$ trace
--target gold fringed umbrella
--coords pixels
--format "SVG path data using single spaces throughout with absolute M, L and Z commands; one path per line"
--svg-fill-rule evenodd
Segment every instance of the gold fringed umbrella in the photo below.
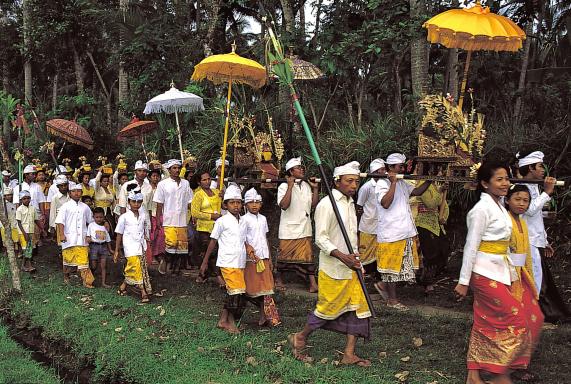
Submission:
M 221 187 L 224 179 L 226 152 L 228 134 L 230 107 L 230 103 L 233 83 L 246 84 L 256 89 L 261 87 L 266 84 L 267 77 L 265 67 L 253 60 L 242 57 L 235 53 L 236 45 L 232 43 L 232 52 L 227 54 L 212 55 L 204 59 L 196 65 L 191 80 L 198 81 L 207 79 L 215 84 L 219 84 L 228 83 L 228 89 L 225 113 L 225 120 L 224 135 L 222 151 L 222 159 L 220 185 Z
M 464 93 L 466 88 L 467 78 L 472 52 L 479 50 L 507 51 L 514 52 L 522 48 L 522 42 L 526 37 L 524 31 L 509 18 L 492 13 L 488 7 L 483 7 L 478 0 L 473 7 L 448 10 L 433 17 L 427 21 L 422 26 L 428 30 L 427 40 L 433 43 L 439 43 L 448 48 L 458 48 L 466 50 L 467 54 L 458 106 L 462 108 Z
M 136 117 L 133 117 L 130 123 L 119 131 L 117 138 L 120 140 L 125 140 L 129 138 L 138 138 L 142 146 L 143 152 L 148 163 L 147 153 L 144 143 L 144 134 L 152 131 L 158 128 L 158 122 L 151 120 L 140 120 Z
M 62 119 L 53 119 L 46 122 L 46 128 L 48 132 L 65 140 L 66 141 L 79 145 L 89 150 L 93 150 L 93 141 L 86 129 L 73 121 Z

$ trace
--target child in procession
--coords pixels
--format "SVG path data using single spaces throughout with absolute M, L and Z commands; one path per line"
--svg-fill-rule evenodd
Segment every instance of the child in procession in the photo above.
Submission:
M 19 237 L 18 226 L 16 220 L 16 206 L 12 203 L 13 197 L 13 189 L 9 187 L 4 187 L 3 196 L 4 194 L 5 205 L 7 212 L 7 218 L 10 224 L 11 230 L 11 234 L 12 241 L 14 245 L 14 250 L 17 255 L 18 253 Z M 2 239 L 4 247 L 6 247 L 6 229 L 2 227 Z
M 141 298 L 141 303 L 148 303 L 151 292 L 150 280 L 148 278 L 148 274 L 145 257 L 145 253 L 149 236 L 149 229 L 147 223 L 145 210 L 141 208 L 144 196 L 135 184 L 132 189 L 128 192 L 128 205 L 129 209 L 119 217 L 115 231 L 116 235 L 116 243 L 113 258 L 115 264 L 119 259 L 120 250 L 122 247 L 126 262 L 124 273 L 125 278 L 118 290 L 118 295 L 125 296 L 127 293 L 127 285 L 134 286 L 140 290 Z
M 106 220 L 104 208 L 96 207 L 93 211 L 94 222 L 90 223 L 87 230 L 87 241 L 89 244 L 89 254 L 90 268 L 94 274 L 99 264 L 100 267 L 101 286 L 105 288 L 111 288 L 106 282 L 106 271 L 107 261 L 113 252 L 111 246 L 111 239 L 109 234 L 110 226 Z
M 37 227 L 38 233 L 46 233 L 42 230 L 41 223 L 37 215 L 37 212 L 34 207 L 30 205 L 31 199 L 30 191 L 24 190 L 19 193 L 20 205 L 16 210 L 15 217 L 16 219 L 20 245 L 23 252 L 24 262 L 22 270 L 26 272 L 33 272 L 36 270 L 32 265 L 32 253 L 37 244 L 34 234 L 35 234 L 35 227 Z
M 226 283 L 227 296 L 217 327 L 235 335 L 240 332 L 236 325 L 235 321 L 241 317 L 245 303 L 246 284 L 244 277 L 244 269 L 246 265 L 246 230 L 245 223 L 240 217 L 242 206 L 242 196 L 239 187 L 231 185 L 225 190 L 223 201 L 227 213 L 215 221 L 214 227 L 210 235 L 211 239 L 209 243 L 200 268 L 200 272 L 203 276 L 208 267 L 208 261 L 218 243 L 218 250 L 216 266 L 220 268 L 222 276 Z
M 272 297 L 274 293 L 274 278 L 272 272 L 272 266 L 267 235 L 269 231 L 266 218 L 265 216 L 259 213 L 262 206 L 262 198 L 254 188 L 250 188 L 244 196 L 244 200 L 247 213 L 240 219 L 245 223 L 246 229 L 246 244 L 247 258 L 244 273 L 246 285 L 246 294 L 254 304 L 260 308 L 260 313 L 259 326 L 267 325 L 274 326 L 280 325 L 280 318 L 274 301 Z

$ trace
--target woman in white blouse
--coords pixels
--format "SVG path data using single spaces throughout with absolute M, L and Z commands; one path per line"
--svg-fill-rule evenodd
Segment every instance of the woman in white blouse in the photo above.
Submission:
M 510 374 L 512 370 L 525 368 L 525 354 L 531 341 L 526 319 L 520 303 L 511 293 L 510 288 L 515 269 L 509 260 L 509 244 L 512 228 L 512 220 L 499 199 L 506 196 L 510 185 L 507 165 L 496 162 L 484 162 L 478 171 L 478 188 L 482 193 L 479 201 L 468 214 L 467 219 L 468 232 L 464 249 L 462 266 L 458 285 L 454 288 L 459 301 L 465 297 L 470 286 L 474 296 L 473 311 L 473 325 L 470 337 L 467 358 L 467 384 L 485 384 L 480 375 L 480 370 L 487 371 L 495 376 L 489 382 L 498 384 L 511 383 Z

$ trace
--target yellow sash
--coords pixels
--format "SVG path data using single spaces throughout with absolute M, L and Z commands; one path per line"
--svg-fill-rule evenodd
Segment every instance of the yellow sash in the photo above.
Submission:
M 479 251 L 486 253 L 494 254 L 499 255 L 507 255 L 509 246 L 509 240 L 486 241 L 484 240 L 480 242 Z

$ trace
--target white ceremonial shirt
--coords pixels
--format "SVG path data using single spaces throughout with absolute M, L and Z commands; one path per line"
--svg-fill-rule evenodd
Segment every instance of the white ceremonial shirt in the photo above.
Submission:
M 179 183 L 178 183 L 170 177 L 159 182 L 155 191 L 154 190 L 153 202 L 163 204 L 162 218 L 163 220 L 163 226 L 172 227 L 186 227 L 187 223 L 188 205 L 192 202 L 193 194 L 188 181 L 181 178 Z
M 278 238 L 286 240 L 293 239 L 299 239 L 312 236 L 311 216 L 312 192 L 310 185 L 306 182 L 302 181 L 301 183 L 294 183 L 291 196 L 290 204 L 287 210 L 281 209 L 280 221 L 279 225 Z M 279 205 L 286 193 L 288 188 L 287 183 L 283 183 L 278 187 L 277 204 Z
M 30 192 L 31 197 L 31 201 L 30 205 L 34 207 L 39 215 L 41 214 L 40 208 L 39 204 L 46 202 L 46 196 L 44 195 L 42 187 L 38 184 L 34 182 L 30 184 L 24 181 L 21 185 L 16 186 L 13 190 L 13 204 L 19 204 L 19 192 L 26 190 Z
M 246 237 L 246 224 L 242 217 L 239 221 L 233 214 L 227 213 L 220 218 L 216 220 L 212 231 L 210 237 L 218 241 L 218 249 L 216 267 L 235 268 L 245 268 L 246 262 L 246 251 L 245 247 Z
M 386 195 L 390 188 L 391 182 L 387 179 L 381 179 L 377 181 L 375 191 L 377 202 L 378 221 L 377 230 L 377 242 L 382 243 L 394 242 L 413 237 L 417 235 L 417 231 L 413 218 L 409 200 L 411 194 L 415 187 L 407 183 L 403 180 L 396 181 L 396 186 L 393 200 L 388 209 L 383 208 L 381 204 L 382 198 Z
M 17 179 L 10 179 L 7 185 L 2 179 L 2 183 L 3 187 L 7 187 L 13 190 L 19 183 Z
M 120 208 L 124 208 L 128 211 L 128 205 L 127 207 L 128 199 L 128 195 L 127 186 L 133 184 L 138 186 L 139 184 L 136 179 L 134 179 L 124 183 L 121 187 L 118 197 L 118 205 Z M 148 179 L 146 177 L 140 187 L 142 193 L 144 197 L 151 192 L 152 188 Z
M 501 255 L 482 252 L 478 250 L 480 245 L 481 241 L 489 241 L 510 240 L 512 229 L 512 222 L 509 214 L 502 204 L 496 203 L 490 195 L 486 193 L 482 193 L 479 202 L 468 212 L 467 219 L 467 225 L 468 231 L 465 246 L 463 252 L 463 259 L 460 274 L 459 283 L 463 285 L 469 285 L 472 273 L 474 272 L 488 278 L 502 283 L 507 285 L 511 285 L 510 265 L 505 260 L 505 256 Z M 506 247 L 506 256 L 509 251 L 509 247 Z
M 266 217 L 263 215 L 258 213 L 257 215 L 248 212 L 243 216 L 241 217 L 240 221 L 243 221 L 246 228 L 246 242 L 254 248 L 256 256 L 260 259 L 268 259 L 270 256 L 267 239 L 267 234 L 269 231 Z
M 529 235 L 529 240 L 531 245 L 538 248 L 545 248 L 548 244 L 547 239 L 547 235 L 545 230 L 543 217 L 542 213 L 542 209 L 545 204 L 551 200 L 551 197 L 545 192 L 540 193 L 539 188 L 537 184 L 524 184 L 529 188 L 531 198 L 529 208 L 523 215 L 527 222 Z
M 52 183 L 49 188 L 48 191 L 47 197 L 46 198 L 46 202 L 48 203 L 52 203 L 53 199 L 59 192 L 59 190 L 56 184 L 54 183 Z
M 54 228 L 55 228 L 55 221 L 58 213 L 62 205 L 69 201 L 71 199 L 68 194 L 63 195 L 62 193 L 58 191 L 56 195 L 53 198 L 50 205 L 49 222 L 49 227 Z
M 139 209 L 139 214 L 137 218 L 130 209 L 123 213 L 119 218 L 114 232 L 123 235 L 122 241 L 124 256 L 127 257 L 144 255 L 147 248 L 146 240 L 149 230 L 146 217 L 147 215 L 143 209 Z
M 377 234 L 378 217 L 377 210 L 377 205 L 375 191 L 376 185 L 377 183 L 375 179 L 371 179 L 361 186 L 358 192 L 357 204 L 363 208 L 363 212 L 359 224 L 359 231 L 365 233 L 373 235 Z
M 332 207 L 329 197 L 327 196 L 320 200 L 315 211 L 315 243 L 320 248 L 319 261 L 319 270 L 325 272 L 330 278 L 341 280 L 347 280 L 352 278 L 353 271 L 337 258 L 331 256 L 331 252 L 337 249 L 342 253 L 349 254 L 348 250 Z M 357 219 L 354 201 L 351 197 L 346 196 L 336 189 L 332 191 L 338 209 L 350 240 L 353 252 L 357 252 L 358 248 L 358 234 Z
M 91 209 L 81 201 L 76 202 L 72 199 L 62 205 L 56 217 L 55 224 L 64 224 L 64 234 L 66 238 L 66 242 L 61 243 L 62 249 L 66 249 L 75 246 L 89 246 L 86 241 L 87 231 L 87 225 L 93 221 Z
M 31 234 L 35 233 L 35 220 L 37 220 L 37 214 L 35 208 L 30 204 L 26 206 L 22 204 L 16 210 L 15 216 L 16 222 L 20 220 L 22 227 L 26 233 Z M 17 225 L 17 229 L 19 234 L 23 234 L 21 230 L 19 225 Z

